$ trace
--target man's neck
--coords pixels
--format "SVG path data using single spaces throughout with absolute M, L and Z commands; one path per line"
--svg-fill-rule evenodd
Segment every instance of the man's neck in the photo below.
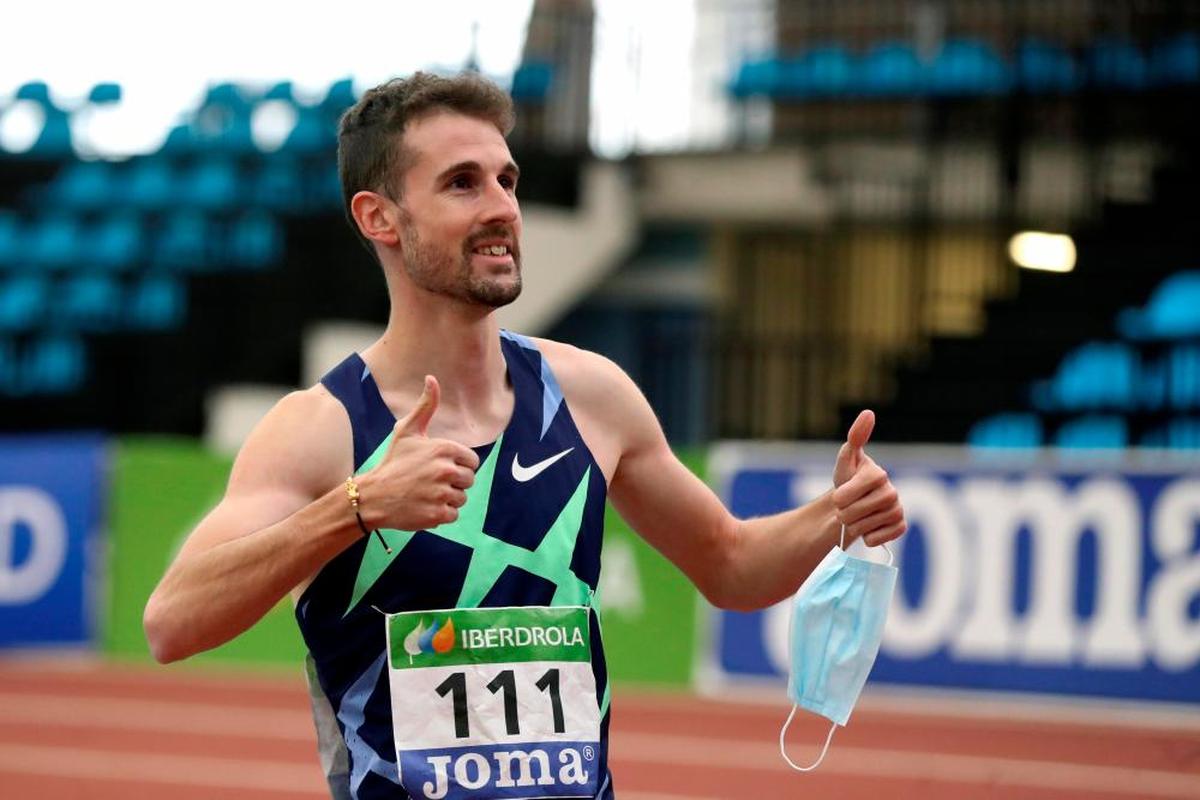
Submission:
M 438 297 L 435 302 L 393 304 L 388 326 L 383 336 L 363 353 L 385 397 L 419 392 L 426 374 L 437 376 L 441 390 L 441 405 L 469 416 L 492 408 L 507 391 L 506 368 L 499 342 L 499 329 L 494 314 Z

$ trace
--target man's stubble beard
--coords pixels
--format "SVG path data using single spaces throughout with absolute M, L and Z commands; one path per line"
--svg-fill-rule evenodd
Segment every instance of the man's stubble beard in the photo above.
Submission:
M 520 294 L 522 287 L 519 251 L 511 231 L 501 229 L 484 231 L 468 239 L 458 260 L 425 243 L 412 225 L 404 225 L 402 230 L 405 269 L 411 280 L 422 289 L 463 301 L 492 308 L 498 308 L 512 303 Z M 471 267 L 471 254 L 477 240 L 502 236 L 513 240 L 514 248 L 511 252 L 515 274 L 509 283 L 475 275 Z

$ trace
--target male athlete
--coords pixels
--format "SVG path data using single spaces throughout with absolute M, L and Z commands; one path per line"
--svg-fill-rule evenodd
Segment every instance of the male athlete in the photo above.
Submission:
M 593 599 L 599 576 L 603 515 L 606 496 L 633 528 L 684 572 L 712 604 L 722 608 L 757 610 L 792 595 L 838 540 L 839 530 L 876 546 L 905 532 L 903 511 L 887 475 L 863 451 L 875 421 L 870 411 L 859 415 L 836 459 L 831 491 L 801 508 L 767 518 L 739 521 L 674 456 L 647 401 L 621 369 L 603 357 L 559 343 L 501 331 L 492 311 L 516 299 L 521 289 L 518 171 L 504 139 L 514 122 L 510 97 L 479 76 L 438 77 L 419 73 L 372 89 L 343 116 L 339 132 L 339 165 L 348 217 L 383 267 L 392 306 L 382 338 L 330 371 L 317 386 L 286 396 L 257 426 L 237 457 L 224 498 L 191 534 L 146 606 L 144 627 L 155 659 L 168 663 L 222 644 L 250 627 L 289 592 L 306 645 L 322 759 L 335 798 L 614 797 L 607 761 L 609 686 Z

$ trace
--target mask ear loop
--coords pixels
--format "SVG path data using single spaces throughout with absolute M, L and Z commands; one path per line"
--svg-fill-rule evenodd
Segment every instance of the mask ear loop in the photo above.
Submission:
M 895 561 L 895 555 L 893 551 L 886 542 L 882 546 L 888 556 L 888 566 L 893 566 Z M 841 532 L 839 546 L 844 550 L 845 542 L 845 526 L 844 523 L 841 527 Z
M 809 772 L 816 769 L 822 762 L 828 751 L 837 723 L 831 723 L 830 729 L 819 756 L 814 763 L 806 767 L 797 765 L 791 760 L 786 751 L 785 740 L 785 734 L 794 717 L 797 707 L 794 703 L 780 733 L 779 742 L 781 755 L 788 765 L 795 770 L 803 772 Z

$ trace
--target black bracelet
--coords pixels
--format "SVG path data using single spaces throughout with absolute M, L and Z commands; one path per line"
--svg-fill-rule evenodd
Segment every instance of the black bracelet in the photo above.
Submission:
M 358 524 L 364 536 L 369 538 L 374 533 L 385 550 L 386 553 L 391 554 L 392 550 L 387 544 L 378 528 L 372 530 L 367 527 L 363 519 L 359 510 L 359 492 L 357 484 L 352 476 L 346 480 L 346 491 Z

